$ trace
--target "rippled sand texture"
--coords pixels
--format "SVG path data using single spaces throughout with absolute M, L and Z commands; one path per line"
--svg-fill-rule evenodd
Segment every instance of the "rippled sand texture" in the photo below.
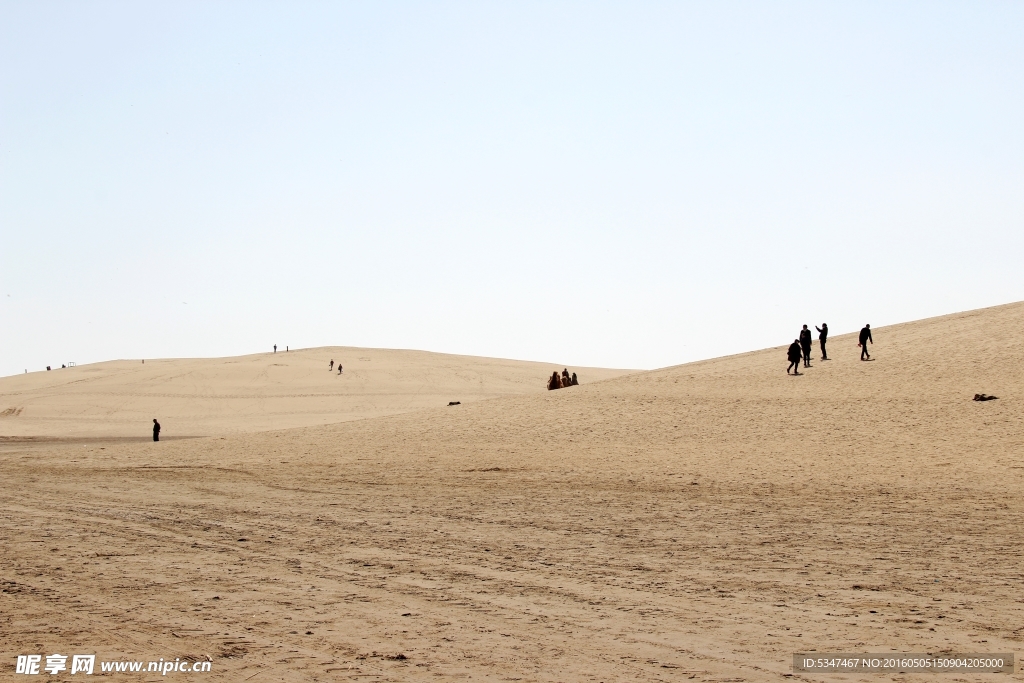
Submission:
M 9 444 L 0 449 L 2 511 L 0 640 L 9 663 L 18 652 L 92 652 L 109 657 L 211 657 L 214 671 L 203 680 L 246 681 L 422 680 L 581 681 L 777 681 L 790 674 L 793 651 L 1014 652 L 1024 636 L 1021 547 L 1024 540 L 1024 436 L 1021 417 L 1024 305 L 1016 304 L 875 330 L 874 362 L 860 362 L 852 335 L 831 340 L 832 362 L 817 362 L 799 378 L 785 375 L 785 347 L 612 379 L 581 387 L 300 429 L 161 443 Z M 926 680 L 920 677 L 799 674 L 799 680 Z M 950 681 L 996 679 L 992 676 L 943 674 Z M 983 404 L 970 399 L 982 391 L 1000 398 Z

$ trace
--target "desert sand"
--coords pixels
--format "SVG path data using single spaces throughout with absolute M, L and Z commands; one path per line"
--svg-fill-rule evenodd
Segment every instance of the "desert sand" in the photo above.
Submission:
M 446 405 L 451 401 L 469 402 L 506 395 L 546 392 L 546 376 L 565 365 L 403 350 L 340 347 L 322 347 L 228 358 L 123 360 L 85 365 L 0 378 L 0 436 L 69 437 L 148 437 L 153 417 L 161 420 L 163 437 L 208 436 L 334 423 Z M 598 368 L 573 368 L 586 382 L 599 381 L 631 372 Z M 343 374 L 327 370 L 330 359 L 343 364 Z
M 1024 635 L 1021 548 L 1024 537 L 1024 443 L 1021 404 L 1024 369 L 1024 303 L 874 329 L 873 362 L 860 362 L 854 333 L 830 339 L 830 362 L 817 361 L 799 377 L 786 376 L 785 346 L 611 379 L 553 392 L 530 392 L 324 425 L 246 433 L 242 416 L 206 423 L 210 437 L 166 442 L 8 442 L 0 447 L 2 509 L 0 634 L 6 671 L 18 653 L 96 653 L 100 659 L 210 658 L 210 674 L 168 674 L 176 680 L 277 681 L 377 680 L 622 681 L 935 680 L 927 675 L 792 674 L 793 652 L 1016 652 Z M 942 681 L 1023 679 L 1017 674 L 941 674 Z M 113 679 L 161 681 L 160 675 L 118 674 Z M 981 391 L 999 399 L 973 403 Z

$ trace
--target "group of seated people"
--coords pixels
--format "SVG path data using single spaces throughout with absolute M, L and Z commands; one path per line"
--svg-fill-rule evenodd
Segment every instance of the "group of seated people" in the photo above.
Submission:
M 548 382 L 548 389 L 551 390 L 568 387 L 569 386 L 578 386 L 579 384 L 576 373 L 569 374 L 568 369 L 563 369 L 561 376 L 557 371 L 554 371 Z

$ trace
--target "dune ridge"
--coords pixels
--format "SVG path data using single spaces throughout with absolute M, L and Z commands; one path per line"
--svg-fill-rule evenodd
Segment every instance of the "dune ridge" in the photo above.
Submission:
M 4 523 L 0 564 L 7 598 L 0 633 L 11 652 L 92 648 L 104 656 L 210 656 L 215 666 L 209 680 L 428 680 L 464 678 L 535 681 L 775 681 L 792 676 L 793 652 L 1015 652 L 1024 638 L 1019 548 L 1024 540 L 1024 434 L 1020 405 L 1024 374 L 1024 304 L 1014 304 L 875 329 L 874 362 L 860 362 L 853 334 L 831 339 L 832 362 L 816 362 L 800 378 L 785 375 L 785 346 L 626 376 L 584 386 L 332 424 L 167 443 L 15 444 L 0 447 Z M 950 680 L 988 680 L 983 674 L 949 674 Z M 832 681 L 836 675 L 797 674 L 801 680 Z M 979 391 L 1000 397 L 987 403 L 971 400 Z
M 81 436 L 146 436 L 154 416 L 162 421 L 164 437 L 230 434 L 315 425 L 393 414 L 459 401 L 465 403 L 510 394 L 544 392 L 546 377 L 560 364 L 444 354 L 420 351 L 347 347 L 322 347 L 224 358 L 120 360 L 0 378 L 0 436 L 72 437 Z M 587 383 L 618 376 L 632 371 L 597 368 L 576 368 Z M 344 374 L 327 370 L 330 359 L 343 364 Z

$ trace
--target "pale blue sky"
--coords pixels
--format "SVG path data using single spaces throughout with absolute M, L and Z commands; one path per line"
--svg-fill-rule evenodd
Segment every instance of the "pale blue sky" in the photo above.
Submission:
M 619 367 L 657 367 L 791 342 L 802 324 L 828 322 L 834 333 L 1024 299 L 1024 4 L 1018 2 L 596 3 L 282 3 L 178 2 L 0 2 L 0 375 L 115 358 L 228 355 L 322 345 L 383 346 Z

